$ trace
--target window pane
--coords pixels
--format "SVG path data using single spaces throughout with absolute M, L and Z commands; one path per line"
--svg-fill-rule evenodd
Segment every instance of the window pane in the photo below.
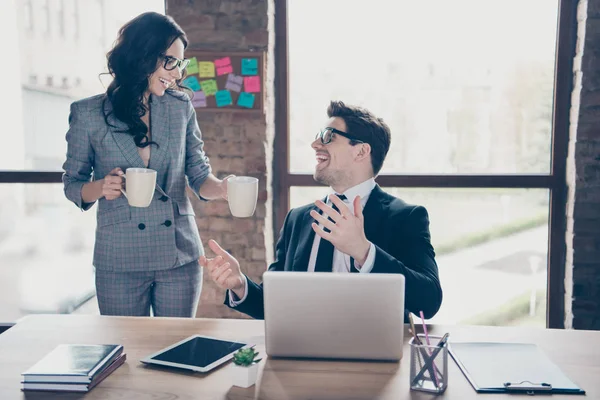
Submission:
M 435 250 L 444 296 L 442 307 L 432 321 L 436 323 L 498 325 L 531 325 L 545 327 L 549 192 L 544 189 L 433 189 L 383 188 L 388 192 L 410 203 L 424 206 L 429 213 L 431 240 Z M 308 203 L 327 194 L 328 189 L 321 187 L 292 187 L 290 195 L 293 208 Z
M 126 1 L 112 0 L 96 1 L 62 0 L 58 1 L 13 1 L 3 4 L 0 16 L 0 32 L 3 37 L 19 39 L 14 41 L 8 40 L 6 54 L 11 55 L 11 62 L 0 63 L 0 74 L 6 78 L 5 86 L 11 101 L 4 105 L 8 118 L 3 119 L 4 127 L 0 132 L 4 150 L 0 150 L 0 170 L 47 170 L 60 171 L 66 154 L 65 134 L 68 128 L 69 105 L 76 100 L 103 92 L 110 81 L 110 77 L 98 75 L 107 71 L 106 54 L 116 39 L 118 29 L 131 18 L 145 11 L 155 11 L 164 13 L 164 0 L 134 0 Z
M 387 122 L 392 130 L 392 145 L 382 173 L 549 173 L 553 80 L 558 5 L 556 0 L 464 0 L 450 1 L 376 0 L 365 2 L 342 0 L 305 0 L 289 2 L 290 150 L 290 170 L 297 173 L 311 171 L 305 160 L 314 158 L 310 145 L 316 133 L 327 121 L 326 109 L 330 100 L 336 99 L 368 108 Z
M 13 321 L 24 315 L 32 313 L 69 313 L 95 294 L 92 260 L 96 221 L 95 217 L 96 209 L 82 212 L 64 197 L 62 184 L 0 184 L 0 272 L 0 321 Z

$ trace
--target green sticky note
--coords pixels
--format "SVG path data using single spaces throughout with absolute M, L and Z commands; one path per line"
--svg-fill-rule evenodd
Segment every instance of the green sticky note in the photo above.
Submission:
M 227 106 L 232 104 L 232 100 L 231 93 L 227 90 L 221 90 L 216 92 L 215 97 L 217 107 L 222 107 Z
M 205 80 L 200 83 L 202 91 L 204 92 L 206 96 L 210 96 L 215 94 L 218 90 L 217 86 L 217 82 L 214 78 L 209 80 Z
M 253 108 L 254 103 L 255 99 L 255 95 L 251 93 L 243 92 L 239 94 L 239 97 L 237 103 L 238 106 L 248 108 Z
M 191 58 L 189 63 L 186 69 L 188 75 L 198 74 L 199 73 L 199 69 L 198 64 L 196 57 L 192 57 L 194 58 Z
M 256 58 L 244 58 L 241 60 L 242 74 L 243 75 L 257 75 L 258 71 L 258 59 Z

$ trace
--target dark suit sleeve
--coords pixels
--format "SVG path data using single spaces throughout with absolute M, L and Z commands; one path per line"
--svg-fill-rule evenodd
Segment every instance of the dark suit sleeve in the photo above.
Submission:
M 226 292 L 225 300 L 224 304 L 233 309 L 246 314 L 256 319 L 264 319 L 264 304 L 263 287 L 262 283 L 258 284 L 246 276 L 248 283 L 248 292 L 246 298 L 242 303 L 235 307 L 230 307 L 229 302 L 229 291 Z M 276 247 L 275 261 L 268 268 L 269 271 L 283 271 L 284 269 L 286 255 L 289 239 L 288 226 L 291 210 L 286 216 L 283 226 L 280 231 L 279 238 Z
M 391 237 L 390 253 L 375 245 L 376 251 L 375 262 L 371 273 L 402 273 L 405 277 L 405 309 L 419 316 L 419 311 L 423 311 L 425 318 L 430 318 L 435 315 L 441 306 L 442 298 L 442 293 L 434 251 L 430 241 L 428 213 L 424 207 L 416 206 L 405 219 L 394 220 L 393 227 L 388 231 Z M 397 224 L 399 229 L 394 229 Z

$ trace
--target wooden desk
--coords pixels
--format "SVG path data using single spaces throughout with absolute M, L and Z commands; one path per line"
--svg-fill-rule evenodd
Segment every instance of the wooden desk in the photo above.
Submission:
M 247 320 L 138 318 L 63 315 L 59 316 L 29 316 L 0 336 L 0 399 L 80 399 L 85 395 L 44 392 L 20 392 L 20 374 L 60 343 L 123 343 L 128 361 L 84 397 L 87 399 L 151 400 L 198 399 L 272 399 L 276 400 L 297 399 L 434 399 L 430 394 L 409 391 L 409 353 L 407 345 L 401 363 L 378 363 L 272 359 L 266 358 L 261 363 L 261 375 L 256 386 L 246 389 L 231 386 L 230 362 L 208 374 L 182 372 L 177 370 L 143 366 L 138 360 L 145 356 L 193 334 L 200 334 L 235 340 L 253 340 L 264 355 L 263 322 Z M 587 392 L 587 399 L 600 399 L 600 332 L 485 327 L 431 326 L 431 334 L 440 334 L 448 330 L 453 340 L 536 342 L 564 372 Z M 493 400 L 526 398 L 530 396 L 496 394 L 478 395 L 471 387 L 453 361 L 449 358 L 449 386 L 444 395 L 436 398 L 462 400 L 475 398 Z M 554 395 L 548 399 L 574 399 L 583 397 Z

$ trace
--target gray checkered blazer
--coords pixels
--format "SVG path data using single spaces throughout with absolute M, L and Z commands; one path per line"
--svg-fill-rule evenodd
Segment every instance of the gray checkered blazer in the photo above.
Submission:
M 203 149 L 203 144 L 194 109 L 187 95 L 179 92 L 167 91 L 163 97 L 151 96 L 151 139 L 158 143 L 159 147 L 153 146 L 148 167 L 157 171 L 157 183 L 152 202 L 148 208 L 130 207 L 124 195 L 112 201 L 101 198 L 98 202 L 96 236 L 93 263 L 97 269 L 124 272 L 162 270 L 182 265 L 198 259 L 203 252 L 192 206 L 186 195 L 186 183 L 198 194 L 202 184 L 212 170 Z M 66 135 L 68 145 L 63 177 L 65 195 L 83 211 L 92 207 L 93 203 L 82 203 L 81 187 L 92 180 L 101 179 L 117 166 L 124 171 L 130 167 L 145 167 L 131 135 L 119 131 L 128 129 L 126 125 L 111 115 L 108 120 L 113 127 L 107 125 L 102 110 L 104 94 L 73 102 L 69 119 L 70 127 Z M 111 112 L 108 99 L 105 104 L 106 111 Z

